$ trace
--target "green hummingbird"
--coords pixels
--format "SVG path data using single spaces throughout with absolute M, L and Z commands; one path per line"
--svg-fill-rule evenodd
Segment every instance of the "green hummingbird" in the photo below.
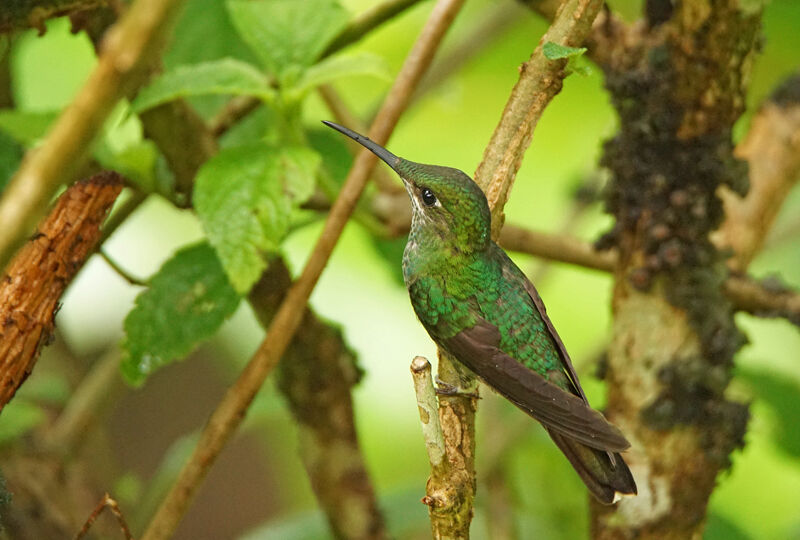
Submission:
M 491 215 L 485 195 L 477 184 L 465 173 L 454 168 L 416 163 L 398 157 L 368 138 L 335 123 L 323 122 L 360 143 L 389 165 L 402 179 L 412 202 L 413 212 L 411 228 L 403 258 L 403 274 L 414 311 L 432 339 L 443 349 L 495 390 L 542 424 L 591 492 L 602 503 L 611 504 L 624 495 L 636 495 L 637 489 L 632 475 L 620 453 L 631 446 L 618 428 L 607 421 L 602 414 L 590 408 L 566 349 L 548 316 L 537 290 L 510 258 L 491 238 Z

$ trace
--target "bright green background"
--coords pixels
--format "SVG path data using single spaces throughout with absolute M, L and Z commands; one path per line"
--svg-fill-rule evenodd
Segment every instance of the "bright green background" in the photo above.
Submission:
M 426 510 L 418 501 L 424 493 L 427 465 L 408 368 L 415 354 L 435 358 L 434 347 L 414 316 L 395 269 L 385 264 L 364 228 L 350 224 L 312 298 L 314 309 L 342 326 L 347 340 L 357 352 L 367 375 L 355 392 L 359 433 L 368 465 L 396 536 L 427 535 Z M 800 416 L 800 348 L 800 331 L 785 321 L 758 320 L 746 315 L 736 317 L 752 341 L 736 357 L 742 371 L 774 374 L 789 386 L 782 414 L 755 394 L 768 389 L 737 378 L 731 386 L 731 395 L 754 401 L 746 448 L 733 456 L 734 468 L 721 476 L 712 500 L 707 538 L 800 538 L 800 462 L 776 442 L 782 418 L 791 427 Z M 517 8 L 518 20 L 446 82 L 422 98 L 403 117 L 388 146 L 394 153 L 416 161 L 448 165 L 474 172 L 518 74 L 517 66 L 527 58 L 546 26 L 541 20 L 507 1 L 507 9 Z M 597 68 L 590 77 L 571 76 L 540 122 L 506 208 L 508 221 L 547 231 L 560 231 L 571 208 L 571 191 L 595 169 L 603 140 L 614 133 L 616 122 Z M 508 477 L 515 528 L 520 538 L 577 538 L 585 535 L 587 495 L 579 480 L 539 427 L 485 390 L 478 418 L 480 455 L 503 433 L 516 441 L 499 461 L 499 470 Z M 307 481 L 296 456 L 296 433 L 270 382 L 250 417 L 247 430 L 259 443 L 272 488 L 270 507 L 247 521 L 267 524 L 247 538 L 316 538 L 323 529 Z M 603 405 L 603 385 L 592 377 L 593 359 L 609 339 L 611 279 L 605 274 L 558 264 L 537 284 L 551 317 L 574 358 L 593 405 Z M 28 31 L 14 46 L 11 57 L 17 105 L 27 111 L 50 111 L 61 107 L 74 95 L 94 63 L 94 54 L 84 35 L 70 35 L 66 20 L 49 22 L 45 38 Z M 122 337 L 122 322 L 140 289 L 130 286 L 95 257 L 70 288 L 57 322 L 70 346 L 81 355 L 99 350 Z M 178 210 L 154 197 L 111 240 L 106 249 L 133 275 L 150 276 L 178 249 L 202 238 L 201 226 L 191 213 Z M 800 4 L 793 0 L 773 0 L 767 7 L 764 22 L 765 45 L 753 71 L 748 115 L 782 78 L 798 68 Z M 242 307 L 217 336 L 197 353 L 214 360 L 196 363 L 196 369 L 211 370 L 212 378 L 229 381 L 264 336 L 247 307 Z M 428 14 L 432 2 L 424 2 L 352 48 L 382 55 L 395 73 Z M 779 272 L 789 283 L 800 284 L 800 246 L 796 238 L 771 246 L 751 267 L 756 276 Z M 390 82 L 358 76 L 335 84 L 354 111 L 364 114 L 375 108 Z M 471 0 L 445 41 L 445 52 L 485 18 L 496 2 Z M 292 234 L 283 248 L 295 272 L 301 268 L 322 226 L 316 223 Z M 582 216 L 571 232 L 590 241 L 609 226 L 610 220 L 596 204 Z M 475 538 L 491 538 L 486 483 L 481 481 L 473 533 Z M 137 123 L 119 113 L 110 141 L 121 148 L 139 139 Z M 331 118 L 321 101 L 312 95 L 303 112 L 308 126 L 317 129 L 318 120 Z M 800 198 L 795 192 L 783 212 L 776 228 L 795 222 Z M 633 18 L 638 11 L 637 2 L 618 0 L 611 4 Z M 360 12 L 373 3 L 367 0 L 342 0 L 350 12 Z M 190 393 L 198 391 L 178 378 L 168 392 Z M 540 263 L 528 257 L 514 257 L 525 271 L 534 271 Z M 140 485 L 148 474 L 125 476 L 125 482 Z M 479 454 L 479 474 L 488 469 Z M 746 131 L 747 115 L 736 131 Z M 194 0 L 194 5 L 213 4 L 210 0 Z M 36 384 L 38 370 L 28 384 Z M 145 437 L 140 431 L 126 436 Z

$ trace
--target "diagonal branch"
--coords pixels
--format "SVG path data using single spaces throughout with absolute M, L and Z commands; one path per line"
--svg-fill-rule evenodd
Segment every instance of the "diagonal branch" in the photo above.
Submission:
M 267 337 L 240 376 L 225 396 L 204 429 L 198 445 L 144 534 L 143 540 L 163 539 L 171 536 L 188 507 L 201 482 L 231 436 L 238 427 L 255 395 L 285 350 L 300 323 L 309 297 L 328 260 L 377 160 L 378 159 L 365 149 L 356 160 L 326 222 L 324 229 L 301 275 L 290 289 L 267 330 Z M 427 68 L 447 29 L 463 4 L 463 0 L 438 0 L 420 36 L 409 54 L 370 131 L 370 138 L 384 144 L 397 122 L 421 76 Z
M 97 65 L 74 100 L 62 113 L 41 145 L 27 153 L 21 166 L 6 189 L 0 203 L 0 266 L 4 266 L 13 252 L 33 229 L 45 210 L 48 202 L 62 184 L 69 181 L 83 163 L 93 141 L 111 110 L 122 97 L 142 82 L 149 62 L 160 50 L 177 12 L 184 0 L 137 0 L 123 18 L 110 31 Z

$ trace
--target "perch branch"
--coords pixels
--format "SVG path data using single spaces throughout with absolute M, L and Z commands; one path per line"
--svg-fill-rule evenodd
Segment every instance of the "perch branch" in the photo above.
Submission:
M 50 199 L 58 188 L 73 177 L 84 161 L 94 139 L 106 118 L 119 99 L 141 83 L 148 64 L 160 49 L 182 0 L 137 0 L 120 21 L 109 32 L 97 65 L 71 104 L 62 112 L 41 145 L 27 153 L 19 169 L 6 189 L 0 202 L 0 262 L 3 267 L 15 249 L 21 244 L 40 218 Z
M 431 366 L 428 360 L 421 356 L 416 356 L 410 365 L 423 433 L 430 464 L 434 475 L 440 474 L 445 476 L 444 480 L 439 480 L 440 484 L 446 482 L 450 477 L 448 463 L 445 459 L 445 448 L 442 427 L 439 420 L 437 399 L 431 372 Z M 439 530 L 435 526 L 433 530 Z M 431 507 L 434 504 L 428 503 Z
M 100 226 L 123 187 L 121 177 L 113 173 L 103 173 L 73 185 L 62 195 L 49 215 L 42 223 L 34 236 L 13 259 L 0 284 L 0 374 L 0 411 L 33 369 L 41 346 L 48 342 L 53 329 L 55 315 L 60 297 L 93 250 L 100 237 Z
M 163 539 L 171 536 L 188 507 L 202 480 L 226 443 L 240 423 L 256 393 L 283 353 L 301 321 L 307 301 L 363 189 L 377 158 L 366 150 L 358 156 L 332 209 L 321 235 L 301 275 L 290 289 L 267 330 L 267 337 L 210 418 L 193 453 L 144 534 L 143 540 Z M 398 120 L 421 76 L 427 68 L 447 29 L 463 4 L 463 0 L 438 0 L 419 38 L 410 52 L 369 133 L 370 137 L 378 143 L 385 143 Z

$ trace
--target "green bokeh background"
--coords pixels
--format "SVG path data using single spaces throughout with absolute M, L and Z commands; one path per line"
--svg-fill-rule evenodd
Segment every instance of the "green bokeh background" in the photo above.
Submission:
M 428 469 L 408 367 L 414 355 L 435 358 L 435 349 L 414 316 L 394 266 L 388 265 L 363 227 L 350 224 L 311 299 L 316 311 L 341 325 L 367 374 L 355 393 L 359 433 L 367 463 L 397 538 L 427 535 L 426 509 L 421 503 Z M 447 165 L 474 172 L 518 74 L 517 67 L 525 61 L 547 26 L 542 20 L 509 2 L 470 0 L 446 39 L 444 50 L 462 40 L 498 3 L 516 11 L 518 20 L 482 49 L 455 75 L 421 98 L 403 117 L 388 146 L 394 153 L 415 161 Z M 484 473 L 493 465 L 508 482 L 507 503 L 513 507 L 513 526 L 519 538 L 578 538 L 586 535 L 586 489 L 540 428 L 486 390 L 479 411 L 479 498 L 473 530 L 474 538 L 491 538 L 494 526 Z M 595 171 L 603 140 L 614 133 L 617 123 L 598 69 L 587 77 L 571 75 L 539 123 L 506 208 L 508 221 L 544 231 L 560 231 L 568 221 L 575 188 Z M 766 388 L 737 376 L 729 392 L 754 404 L 746 448 L 733 456 L 733 469 L 721 475 L 710 505 L 707 539 L 756 538 L 800 538 L 800 461 L 778 443 L 782 421 L 795 426 L 800 415 L 800 402 L 788 398 L 788 406 L 778 410 L 758 392 Z M 271 382 L 260 397 L 245 429 L 265 461 L 252 475 L 268 477 L 272 492 L 261 514 L 248 517 L 249 538 L 317 538 L 326 531 L 296 453 L 296 432 Z M 611 280 L 607 274 L 555 264 L 537 284 L 551 317 L 576 362 L 592 404 L 602 407 L 604 386 L 592 376 L 595 359 L 609 339 Z M 53 111 L 68 103 L 93 67 L 95 56 L 85 36 L 70 34 L 67 20 L 51 21 L 43 38 L 31 31 L 19 37 L 10 53 L 16 103 L 25 111 Z M 69 346 L 80 354 L 95 353 L 121 337 L 122 322 L 137 292 L 95 257 L 70 289 L 57 323 Z M 133 275 L 151 276 L 175 250 L 202 237 L 202 229 L 194 216 L 154 197 L 112 238 L 107 250 Z M 772 0 L 765 9 L 763 50 L 754 67 L 747 112 L 736 128 L 739 136 L 746 131 L 751 113 L 781 79 L 798 68 L 800 45 L 800 1 Z M 760 320 L 740 313 L 736 319 L 752 341 L 737 355 L 737 369 L 742 373 L 772 373 L 800 395 L 800 331 L 784 320 Z M 264 335 L 248 308 L 243 306 L 214 339 L 193 358 L 166 370 L 207 370 L 224 385 L 253 352 Z M 395 74 L 433 4 L 424 2 L 352 47 L 381 55 Z M 800 245 L 796 237 L 773 244 L 751 266 L 756 277 L 778 272 L 789 283 L 800 284 Z M 352 77 L 335 85 L 356 113 L 366 114 L 376 106 L 390 81 Z M 294 232 L 284 247 L 293 270 L 300 270 L 322 226 L 317 223 Z M 140 127 L 120 109 L 109 126 L 108 143 L 120 149 L 140 139 Z M 570 233 L 591 241 L 611 223 L 596 203 L 573 224 Z M 331 116 L 317 96 L 311 96 L 303 113 L 311 129 Z M 800 193 L 792 194 L 775 229 L 790 225 L 800 209 Z M 177 44 L 166 60 L 168 65 L 210 53 Z M 504 436 L 514 440 L 495 463 L 486 463 L 480 455 Z M 124 493 L 138 491 L 124 486 L 146 483 L 153 471 L 124 476 L 118 487 Z M 639 2 L 618 0 L 610 4 L 632 20 L 640 10 Z M 199 391 L 177 377 L 164 393 Z M 347 9 L 358 13 L 373 4 L 367 0 L 342 0 Z M 513 257 L 525 271 L 535 271 L 541 263 L 529 257 Z M 190 5 L 215 10 L 212 0 L 193 0 Z M 135 430 L 126 437 L 146 437 Z

